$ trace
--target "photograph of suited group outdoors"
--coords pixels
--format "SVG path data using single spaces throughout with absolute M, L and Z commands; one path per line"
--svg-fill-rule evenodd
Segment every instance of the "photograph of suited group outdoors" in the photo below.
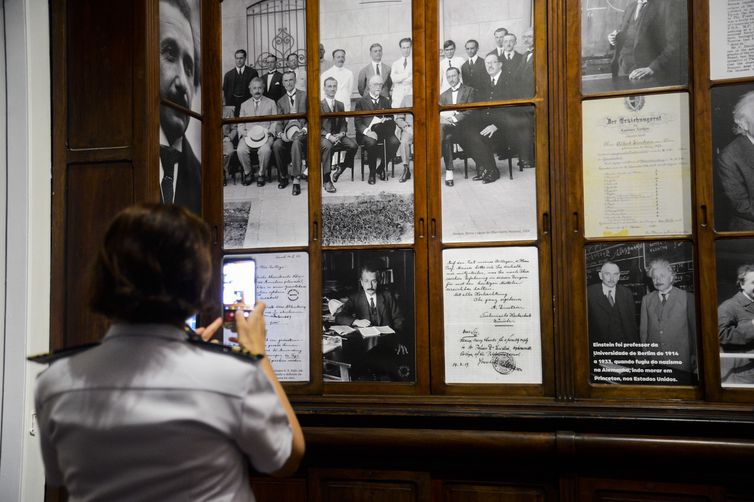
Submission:
M 534 106 L 517 106 L 463 109 L 463 104 L 531 98 L 535 94 L 533 7 L 531 0 L 510 0 L 506 2 L 483 0 L 470 4 L 461 0 L 444 0 L 440 5 L 440 33 L 442 44 L 440 51 L 440 114 L 443 238 L 446 242 L 515 240 L 536 237 L 536 191 Z

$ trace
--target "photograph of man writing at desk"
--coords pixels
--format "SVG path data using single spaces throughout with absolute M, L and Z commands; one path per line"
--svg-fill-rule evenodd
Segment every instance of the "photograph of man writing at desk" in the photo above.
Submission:
M 328 303 L 331 323 L 325 322 L 325 332 L 341 338 L 341 347 L 325 355 L 326 362 L 332 360 L 349 365 L 349 379 L 367 381 L 405 381 L 413 378 L 413 314 L 406 315 L 400 299 L 413 297 L 413 287 L 404 280 L 398 281 L 399 276 L 403 276 L 409 260 L 402 253 L 398 256 L 372 257 L 362 256 L 353 261 L 353 268 L 347 273 L 352 277 L 357 276 L 357 288 L 345 297 L 333 290 Z M 335 269 L 351 260 L 332 260 Z M 340 275 L 346 270 L 332 270 L 334 274 Z

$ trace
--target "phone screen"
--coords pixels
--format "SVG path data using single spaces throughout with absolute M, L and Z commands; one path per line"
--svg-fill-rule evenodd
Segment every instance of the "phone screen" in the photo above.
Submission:
M 243 313 L 247 318 L 256 301 L 256 265 L 253 259 L 246 257 L 226 257 L 223 261 L 223 320 L 227 327 L 234 327 L 236 304 L 242 304 Z

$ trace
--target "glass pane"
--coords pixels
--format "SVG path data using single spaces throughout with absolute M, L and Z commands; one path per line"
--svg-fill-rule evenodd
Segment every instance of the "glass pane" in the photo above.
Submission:
M 697 385 L 698 379 L 693 248 L 691 243 L 676 241 L 655 241 L 612 244 L 596 244 L 586 246 L 586 272 L 591 383 L 644 385 Z
M 440 7 L 441 30 L 440 67 L 440 104 L 447 105 L 457 103 L 449 89 L 460 85 L 462 94 L 470 93 L 470 97 L 462 99 L 460 103 L 527 98 L 534 96 L 534 57 L 533 0 L 515 0 L 504 2 L 497 0 L 479 0 L 471 4 L 465 0 L 442 0 Z M 458 69 L 460 82 L 455 83 L 447 76 L 452 67 Z
M 282 381 L 309 381 L 309 281 L 308 254 L 303 252 L 288 252 L 284 253 L 261 253 L 245 255 L 229 255 L 225 258 L 236 260 L 248 257 L 256 261 L 256 297 L 266 303 L 265 316 L 267 329 L 266 352 L 278 378 Z M 224 344 L 234 344 L 229 338 L 237 336 L 231 330 L 223 328 Z
M 202 189 L 201 184 L 201 122 L 180 111 L 165 105 L 160 105 L 160 164 L 159 183 L 162 203 L 173 203 L 186 207 L 201 216 Z M 170 131 L 183 131 L 175 138 Z
M 493 383 L 542 384 L 542 372 L 539 295 L 538 250 L 534 247 L 509 247 L 502 248 L 452 249 L 443 251 L 444 324 L 445 346 L 445 383 Z
M 415 323 L 414 256 L 411 250 L 389 251 L 332 251 L 323 253 L 323 297 L 322 302 L 324 375 L 325 381 L 357 381 L 408 382 L 415 381 Z
M 754 144 L 751 139 L 754 128 L 754 84 L 745 84 L 712 88 L 712 122 L 711 127 L 713 154 L 716 175 L 714 179 L 715 211 L 715 228 L 720 231 L 754 231 Z
M 201 114 L 201 0 L 186 0 L 181 7 L 176 3 L 163 1 L 159 2 L 160 30 L 160 97 Z M 171 135 L 170 130 L 165 133 Z
M 287 112 L 278 112 L 278 103 L 285 94 L 294 90 L 305 93 L 298 112 L 306 112 L 306 2 L 302 0 L 267 0 L 256 2 L 226 0 L 221 3 L 222 15 L 222 43 L 223 105 L 234 107 L 234 116 L 261 116 Z M 293 71 L 294 87 L 286 90 L 283 73 Z M 253 86 L 259 87 L 255 94 Z
M 442 163 L 440 167 L 444 181 L 442 188 L 442 221 L 444 242 L 506 241 L 514 240 L 535 239 L 537 234 L 536 173 L 534 158 L 534 106 L 522 106 L 450 111 L 440 112 Z
M 223 157 L 225 184 L 223 192 L 225 229 L 223 246 L 227 249 L 306 245 L 308 241 L 308 213 L 306 149 L 307 133 L 307 122 L 301 118 L 284 121 L 270 121 L 223 125 Z M 231 107 L 226 107 L 226 113 L 232 114 Z
M 320 18 L 320 96 L 325 96 L 325 80 L 333 77 L 337 82 L 337 92 L 334 98 L 343 104 L 345 111 L 356 110 L 356 100 L 371 93 L 375 99 L 369 101 L 370 107 L 365 109 L 380 109 L 412 106 L 413 84 L 412 43 L 411 39 L 412 21 L 412 0 L 393 0 L 389 2 L 345 2 L 341 0 L 321 0 L 319 4 Z
M 413 137 L 413 114 L 397 114 L 377 116 L 359 116 L 354 119 L 341 117 L 322 120 L 322 130 L 328 133 L 321 141 L 321 154 L 324 183 L 322 194 L 322 242 L 324 246 L 405 243 L 414 243 L 414 179 L 412 175 Z M 349 136 L 353 127 L 354 137 Z
M 675 234 L 690 234 L 692 229 L 689 112 L 689 100 L 687 92 L 655 95 L 622 97 L 584 101 L 582 105 L 583 117 L 583 177 L 585 237 Z
M 737 239 L 716 241 L 718 324 L 720 350 L 721 384 L 725 387 L 754 387 L 754 299 L 754 244 L 754 239 Z
M 592 0 L 581 2 L 582 10 L 581 22 L 582 30 L 582 90 L 585 94 L 610 91 L 636 89 L 688 84 L 688 32 L 686 0 L 669 0 L 641 2 L 634 0 Z

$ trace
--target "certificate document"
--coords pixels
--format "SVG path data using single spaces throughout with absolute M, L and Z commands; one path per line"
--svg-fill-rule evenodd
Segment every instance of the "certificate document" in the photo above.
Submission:
M 690 234 L 692 225 L 691 208 L 689 109 L 687 92 L 660 95 L 632 96 L 584 101 L 582 106 L 583 116 L 583 176 L 585 237 Z
M 538 252 L 536 247 L 506 247 L 502 248 L 450 249 L 443 252 L 445 382 L 450 383 L 479 383 L 542 384 L 538 262 Z

